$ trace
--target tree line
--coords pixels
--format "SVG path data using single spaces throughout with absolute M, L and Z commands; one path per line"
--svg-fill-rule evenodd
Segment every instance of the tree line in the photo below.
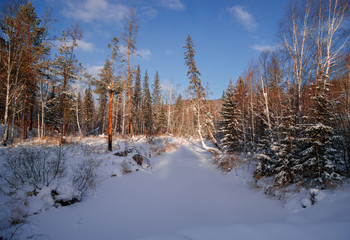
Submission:
M 50 35 L 51 24 L 55 21 L 51 18 L 51 9 L 48 9 L 42 19 L 38 16 L 31 2 L 19 0 L 11 0 L 4 5 L 0 21 L 1 27 L 0 56 L 0 117 L 5 129 L 1 141 L 4 146 L 13 142 L 16 137 L 26 139 L 31 136 L 42 138 L 49 136 L 59 136 L 62 143 L 67 135 L 75 135 L 84 136 L 92 134 L 107 134 L 109 139 L 108 149 L 112 151 L 112 136 L 119 135 L 146 135 L 171 134 L 185 136 L 191 136 L 196 135 L 196 128 L 198 121 L 193 115 L 194 111 L 191 100 L 184 98 L 176 92 L 172 82 L 169 89 L 162 89 L 159 72 L 155 74 L 153 83 L 151 83 L 147 70 L 142 71 L 140 66 L 134 67 L 129 61 L 136 48 L 136 38 L 139 27 L 134 10 L 130 9 L 129 15 L 125 18 L 123 30 L 119 37 L 114 37 L 107 46 L 109 50 L 109 54 L 106 58 L 105 64 L 96 77 L 89 74 L 76 57 L 75 52 L 82 37 L 82 31 L 77 23 L 62 31 L 60 37 L 54 38 Z
M 283 18 L 278 28 L 278 48 L 274 51 L 265 51 L 255 60 L 235 83 L 231 79 L 223 96 L 221 115 L 221 131 L 224 135 L 222 141 L 224 149 L 228 152 L 253 153 L 259 163 L 255 172 L 255 178 L 270 177 L 274 178 L 274 186 L 287 186 L 291 184 L 310 184 L 314 186 L 332 186 L 349 176 L 350 170 L 350 143 L 349 132 L 350 128 L 349 107 L 350 55 L 349 42 L 350 38 L 349 25 L 349 1 L 327 0 L 310 0 L 306 1 L 291 1 Z

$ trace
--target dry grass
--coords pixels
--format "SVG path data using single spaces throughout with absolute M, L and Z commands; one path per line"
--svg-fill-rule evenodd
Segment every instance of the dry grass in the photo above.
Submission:
M 242 160 L 241 159 L 238 155 L 234 154 L 230 154 L 226 153 L 227 154 L 218 155 L 216 156 L 215 161 L 220 169 L 224 171 L 225 172 L 229 172 L 234 168 L 242 164 Z
M 155 154 L 155 156 L 157 156 L 161 155 L 161 154 L 166 152 L 170 152 L 177 149 L 179 147 L 174 143 L 165 143 L 161 145 L 151 145 L 150 148 Z

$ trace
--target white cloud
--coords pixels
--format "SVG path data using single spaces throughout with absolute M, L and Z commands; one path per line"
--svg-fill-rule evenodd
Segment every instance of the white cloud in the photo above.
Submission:
M 89 42 L 87 42 L 83 40 L 79 40 L 77 41 L 78 47 L 79 49 L 83 51 L 86 51 L 91 52 L 93 50 L 94 44 Z
M 135 55 L 141 58 L 146 59 L 150 59 L 150 58 L 152 55 L 151 51 L 148 49 L 139 49 L 141 50 L 136 50 L 134 54 Z
M 77 49 L 82 50 L 80 51 L 85 51 L 90 52 L 94 49 L 94 45 L 93 43 L 82 40 L 77 40 Z M 63 44 L 63 43 L 58 40 L 54 40 L 53 43 L 53 44 L 56 48 Z M 64 45 L 70 47 L 72 45 L 72 41 L 71 40 L 67 40 L 69 41 L 64 42 Z
M 172 55 L 174 52 L 175 51 L 169 49 L 164 52 L 168 55 Z
M 126 16 L 127 16 L 129 12 L 129 8 L 125 5 L 117 3 L 111 3 L 107 0 L 79 0 L 77 1 L 63 1 L 67 5 L 63 10 L 63 14 L 68 17 L 89 22 L 96 20 L 101 20 L 117 22 L 121 20 Z
M 180 11 L 185 10 L 185 6 L 182 2 L 181 0 L 160 0 L 159 2 L 161 6 L 174 10 Z
M 158 11 L 152 7 L 148 6 L 143 6 L 145 7 L 141 7 L 139 12 L 139 16 L 142 18 L 147 17 L 145 18 L 153 19 L 157 17 L 158 13 Z
M 276 47 L 274 46 L 259 44 L 255 44 L 252 46 L 252 50 L 253 48 L 254 50 L 262 52 L 263 51 L 275 51 Z
M 148 61 L 152 55 L 151 51 L 148 49 L 137 49 L 133 52 L 132 56 L 138 57 L 142 59 L 147 59 Z M 120 46 L 120 49 L 121 53 L 125 55 L 127 51 L 127 47 L 125 45 L 121 45 L 123 46 Z
M 99 72 L 100 72 L 100 70 L 105 66 L 94 65 L 96 66 L 88 66 L 87 69 L 88 73 L 89 73 L 94 76 L 97 77 Z
M 255 19 L 252 14 L 247 11 L 245 7 L 237 5 L 234 6 L 230 8 L 226 8 L 226 11 L 230 13 L 232 17 L 234 17 L 237 21 L 243 25 L 243 27 L 247 29 L 248 30 L 253 30 L 257 27 L 257 23 Z

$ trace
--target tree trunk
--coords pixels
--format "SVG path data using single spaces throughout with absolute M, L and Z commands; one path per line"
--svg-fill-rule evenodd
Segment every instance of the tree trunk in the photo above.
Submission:
M 113 103 L 113 92 L 111 89 L 109 92 L 109 100 L 108 117 L 108 151 L 112 151 L 112 121 Z M 112 82 L 112 90 L 114 84 Z
M 8 121 L 9 106 L 10 98 L 10 82 L 11 70 L 12 72 L 10 57 L 11 59 L 11 51 L 7 51 L 9 52 L 8 56 L 7 69 L 7 73 L 6 90 L 5 109 L 4 118 L 5 130 L 2 141 L 2 143 L 5 147 L 7 145 L 7 141 L 8 137 L 6 129 L 7 129 Z
M 217 142 L 215 138 L 212 134 L 212 133 L 209 128 L 209 126 L 206 126 L 206 129 L 209 136 L 214 145 L 221 151 L 222 151 L 222 149 L 218 143 Z
M 25 94 L 24 106 L 23 119 L 23 140 L 27 139 L 27 135 L 28 121 L 28 115 L 27 117 L 28 109 L 28 95 L 26 92 Z
M 82 135 L 82 133 L 79 121 L 79 101 L 77 101 L 76 104 L 76 117 L 77 125 L 80 138 Z
M 34 107 L 34 103 L 31 103 L 29 107 L 29 112 L 28 127 L 29 131 L 32 132 L 33 130 L 33 115 Z

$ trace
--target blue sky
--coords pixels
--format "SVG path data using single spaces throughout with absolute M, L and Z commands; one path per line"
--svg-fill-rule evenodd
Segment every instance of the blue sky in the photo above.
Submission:
M 53 18 L 58 20 L 53 26 L 52 35 L 59 35 L 63 30 L 74 23 L 78 23 L 83 31 L 83 38 L 76 54 L 78 59 L 87 68 L 90 73 L 96 74 L 99 68 L 103 65 L 108 54 L 107 45 L 113 37 L 120 37 L 123 30 L 123 18 L 128 12 L 128 7 L 135 7 L 140 26 L 136 44 L 140 56 L 131 58 L 131 64 L 135 66 L 140 64 L 143 75 L 146 69 L 152 82 L 155 74 L 158 70 L 161 81 L 165 89 L 172 80 L 178 92 L 183 94 L 188 85 L 187 69 L 184 63 L 184 47 L 186 38 L 189 33 L 195 45 L 197 66 L 202 75 L 202 83 L 208 82 L 212 93 L 211 99 L 220 98 L 230 78 L 237 79 L 246 68 L 249 61 L 257 57 L 263 49 L 272 48 L 276 45 L 275 38 L 278 23 L 283 15 L 288 0 L 130 0 L 31 0 L 40 15 L 45 7 L 53 6 Z

